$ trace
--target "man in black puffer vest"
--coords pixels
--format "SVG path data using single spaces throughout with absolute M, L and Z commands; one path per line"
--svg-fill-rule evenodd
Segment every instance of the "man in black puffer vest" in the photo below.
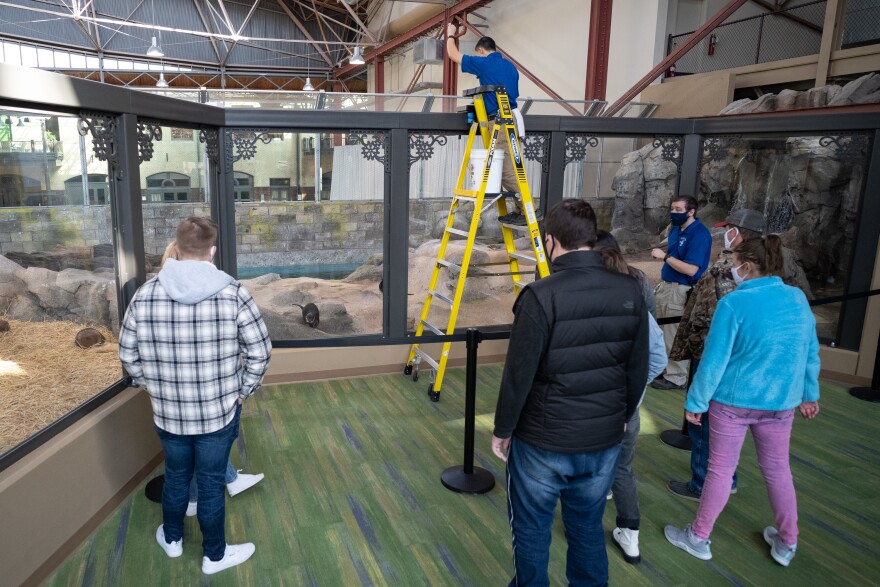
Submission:
M 648 366 L 648 318 L 638 282 L 627 275 L 606 271 L 600 255 L 591 250 L 596 240 L 596 216 L 586 201 L 567 199 L 554 206 L 545 219 L 546 247 L 554 273 L 523 288 L 514 306 L 515 316 L 496 409 L 492 451 L 507 464 L 508 507 L 513 538 L 515 576 L 510 585 L 548 585 L 549 546 L 557 501 L 561 498 L 563 522 L 568 543 L 567 578 L 570 585 L 607 585 L 608 569 L 602 520 L 607 494 L 613 482 L 625 423 L 635 411 L 644 389 Z

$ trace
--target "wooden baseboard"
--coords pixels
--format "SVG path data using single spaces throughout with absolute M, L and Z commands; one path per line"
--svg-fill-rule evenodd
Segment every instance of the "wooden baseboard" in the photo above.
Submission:
M 838 382 L 845 385 L 869 387 L 871 386 L 871 379 L 839 372 L 820 370 L 820 379 Z
M 54 553 L 21 585 L 25 587 L 36 587 L 40 585 L 60 567 L 68 557 L 72 555 L 99 526 L 103 524 L 123 501 L 128 498 L 141 482 L 163 462 L 165 456 L 161 452 L 152 459 L 76 532 Z

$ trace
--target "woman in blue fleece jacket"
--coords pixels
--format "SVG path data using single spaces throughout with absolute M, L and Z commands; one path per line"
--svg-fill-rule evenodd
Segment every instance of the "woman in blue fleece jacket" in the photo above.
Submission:
M 708 410 L 711 419 L 709 469 L 695 521 L 684 529 L 667 526 L 664 533 L 671 543 L 704 560 L 712 559 L 708 537 L 730 494 L 732 479 L 747 430 L 752 430 L 760 468 L 767 484 L 769 497 L 778 527 L 767 526 L 763 534 L 775 561 L 786 567 L 795 555 L 798 534 L 796 496 L 789 463 L 789 451 L 794 408 L 798 407 L 804 419 L 813 419 L 818 413 L 820 363 L 814 316 L 801 289 L 786 286 L 776 274 L 782 269 L 782 251 L 780 238 L 774 235 L 742 242 L 733 252 L 733 277 L 740 284 L 737 289 L 720 300 L 713 318 L 700 365 L 686 398 L 687 421 L 700 426 L 700 415 Z

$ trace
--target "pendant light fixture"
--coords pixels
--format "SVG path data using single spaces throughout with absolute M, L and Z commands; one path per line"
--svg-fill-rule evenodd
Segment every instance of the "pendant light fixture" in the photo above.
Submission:
M 158 32 L 160 42 L 157 43 L 157 37 L 153 36 L 151 40 L 151 44 L 146 53 L 147 57 L 160 58 L 164 57 L 164 53 L 161 48 L 161 31 Z M 156 25 L 155 10 L 155 0 L 151 0 L 152 14 L 152 18 L 154 26 Z
M 169 87 L 169 83 L 165 80 L 164 76 L 164 72 L 161 72 L 158 80 L 156 84 L 156 87 L 161 88 L 165 88 Z
M 365 63 L 363 55 L 362 55 L 360 46 L 359 45 L 355 47 L 354 52 L 350 58 L 348 62 L 352 65 L 361 65 Z
M 310 92 L 315 90 L 315 88 L 312 84 L 310 80 L 310 77 L 307 77 L 305 83 L 303 87 L 303 91 L 308 91 Z

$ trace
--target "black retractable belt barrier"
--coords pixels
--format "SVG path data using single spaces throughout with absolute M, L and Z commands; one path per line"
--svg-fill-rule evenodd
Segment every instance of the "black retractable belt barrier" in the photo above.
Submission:
M 475 407 L 477 364 L 477 348 L 482 339 L 480 331 L 474 328 L 468 328 L 466 334 L 467 355 L 466 372 L 466 397 L 465 414 L 464 465 L 451 467 L 444 470 L 441 476 L 441 482 L 447 488 L 455 492 L 481 494 L 489 491 L 495 486 L 495 479 L 491 472 L 473 465 L 474 453 Z

